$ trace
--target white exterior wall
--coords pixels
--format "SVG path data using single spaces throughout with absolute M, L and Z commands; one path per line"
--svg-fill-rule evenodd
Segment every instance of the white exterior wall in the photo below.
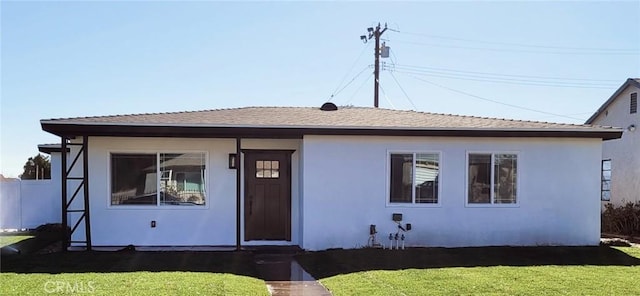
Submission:
M 369 224 L 376 224 L 379 232 L 378 241 L 388 243 L 388 233 L 397 231 L 396 224 L 391 219 L 392 213 L 403 213 L 403 223 L 411 223 L 413 228 L 407 235 L 406 244 L 412 246 L 442 246 L 446 247 L 508 245 L 598 245 L 600 235 L 600 167 L 601 139 L 446 138 L 305 136 L 303 143 L 303 213 L 304 249 L 315 250 L 330 248 L 352 248 L 367 245 Z M 518 153 L 518 205 L 513 207 L 466 207 L 466 154 L 474 151 Z M 439 206 L 431 207 L 391 206 L 387 204 L 388 196 L 389 162 L 388 153 L 393 151 L 440 152 L 440 181 L 441 193 Z
M 444 138 L 307 136 L 302 140 L 243 140 L 242 149 L 295 149 L 292 159 L 292 242 L 242 242 L 243 245 L 270 244 L 293 244 L 311 250 L 339 247 L 350 248 L 367 245 L 369 224 L 376 224 L 379 232 L 378 240 L 384 243 L 389 233 L 397 230 L 391 219 L 391 213 L 403 213 L 404 223 L 412 223 L 413 229 L 407 235 L 406 243 L 410 246 L 557 245 L 598 245 L 600 230 L 600 167 L 601 143 L 599 139 Z M 152 245 L 235 245 L 236 170 L 228 169 L 228 153 L 235 153 L 235 139 L 122 138 L 112 137 L 90 137 L 89 142 L 90 185 L 92 241 L 95 246 Z M 201 151 L 207 153 L 207 205 L 203 207 L 162 207 L 110 206 L 110 152 L 183 152 Z M 466 207 L 466 153 L 479 152 L 518 152 L 518 205 L 511 207 Z M 388 204 L 389 151 L 440 152 L 440 205 L 428 207 L 397 206 Z M 82 239 L 83 229 L 81 224 L 74 239 Z M 157 228 L 149 227 L 152 220 L 157 221 Z
M 640 94 L 640 89 L 633 87 L 628 87 L 594 120 L 593 124 L 599 125 L 620 127 L 625 129 L 621 139 L 605 141 L 603 144 L 603 150 L 602 159 L 611 159 L 612 164 L 611 197 L 610 202 L 616 205 L 621 205 L 627 202 L 640 202 L 640 112 L 634 114 L 630 114 L 630 94 L 634 92 Z M 632 124 L 636 126 L 635 132 L 627 129 Z
M 62 165 L 62 156 L 60 152 L 50 152 L 51 172 L 51 178 L 52 186 L 51 190 L 58 204 L 55 208 L 57 212 L 57 216 L 56 223 L 61 223 L 61 199 L 60 201 L 61 193 L 61 187 Z
M 162 246 L 217 245 L 236 245 L 236 170 L 228 168 L 228 154 L 236 152 L 236 139 L 143 138 L 92 137 L 89 140 L 89 152 L 90 206 L 92 242 L 96 246 L 149 245 Z M 189 206 L 181 207 L 172 207 L 110 206 L 110 153 L 127 152 L 189 152 L 207 152 L 207 189 L 206 206 L 202 207 Z M 297 151 L 292 157 L 292 242 L 242 242 L 243 245 L 258 244 L 299 244 L 299 221 L 298 155 Z M 243 140 L 242 149 L 286 149 L 297 150 L 300 145 L 300 140 Z M 78 230 L 76 239 L 81 239 L 85 232 L 81 225 Z M 156 228 L 150 228 L 151 220 L 156 220 Z

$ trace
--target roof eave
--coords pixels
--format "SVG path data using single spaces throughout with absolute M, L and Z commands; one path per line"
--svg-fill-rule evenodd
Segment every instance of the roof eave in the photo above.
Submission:
M 355 135 L 382 136 L 427 136 L 450 137 L 554 137 L 577 138 L 600 138 L 604 140 L 616 139 L 622 136 L 622 129 L 613 128 L 601 129 L 509 129 L 447 128 L 392 128 L 374 127 L 370 128 L 358 127 L 244 127 L 230 126 L 226 127 L 214 126 L 162 126 L 94 124 L 90 125 L 78 124 L 69 124 L 49 123 L 44 121 L 40 123 L 44 131 L 60 136 L 79 136 L 83 135 L 94 136 L 147 137 L 177 137 L 200 138 L 234 138 L 238 137 L 249 138 L 301 138 L 305 135 Z
M 61 145 L 59 144 L 39 144 L 38 147 L 39 152 L 46 153 L 46 154 L 57 153 L 61 153 L 62 151 Z M 69 148 L 68 149 L 67 147 L 66 152 L 69 152 Z

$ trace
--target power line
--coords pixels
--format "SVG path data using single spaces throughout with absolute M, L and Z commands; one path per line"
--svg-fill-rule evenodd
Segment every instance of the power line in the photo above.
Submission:
M 409 102 L 410 102 L 414 109 L 412 110 L 417 110 L 417 108 L 416 106 L 410 98 L 404 89 L 400 84 L 395 76 L 392 71 L 389 71 L 389 73 L 392 77 L 405 96 Z
M 529 75 L 509 74 L 494 73 L 488 72 L 468 71 L 460 70 L 445 68 L 431 67 L 423 66 L 403 65 L 397 64 L 394 66 L 400 67 L 422 69 L 449 72 L 466 73 L 487 75 L 490 76 L 500 76 L 513 77 L 532 78 L 536 78 L 548 80 L 570 80 L 577 81 L 610 82 L 617 82 L 618 80 L 593 79 L 579 78 L 558 77 L 540 76 Z M 391 60 L 395 63 L 395 61 Z
M 394 42 L 417 45 L 422 46 L 433 47 L 452 48 L 461 49 L 480 50 L 500 52 L 514 52 L 523 53 L 546 54 L 569 55 L 639 55 L 640 51 L 616 52 L 577 51 L 549 51 L 539 50 L 517 49 L 494 48 L 482 47 L 461 46 L 451 45 L 447 45 L 427 43 L 411 41 L 399 40 L 393 40 Z
M 390 59 L 394 65 L 397 64 L 397 59 L 398 61 L 396 54 L 395 56 L 394 50 L 389 49 L 390 55 L 391 53 Z
M 346 84 L 340 89 L 332 95 L 332 98 L 336 96 L 340 93 L 346 88 L 363 73 L 368 69 L 371 68 L 371 65 L 367 65 Z
M 414 111 L 415 110 L 419 110 L 418 109 L 407 93 L 401 85 L 393 73 L 393 69 L 389 69 L 389 73 L 392 77 L 409 102 L 412 106 Z M 397 58 L 393 50 L 389 50 L 389 51 L 391 55 L 389 56 L 392 63 L 391 66 L 394 67 L 397 63 Z M 383 64 L 383 69 L 384 71 L 386 67 L 387 68 L 386 64 L 387 63 Z M 389 29 L 392 31 L 396 31 L 398 30 Z
M 499 78 L 494 78 L 480 77 L 469 75 L 438 74 L 422 71 L 400 69 L 396 69 L 395 72 L 406 74 L 410 74 L 424 76 L 463 80 L 485 82 L 489 82 L 506 84 L 519 85 L 539 86 L 552 87 L 579 88 L 604 89 L 610 89 L 614 86 L 577 83 L 564 83 L 556 82 L 534 81 L 521 80 L 517 79 Z
M 486 101 L 510 107 L 529 111 L 543 114 L 550 115 L 557 117 L 562 117 L 575 120 L 582 120 L 582 119 L 549 112 L 543 111 L 521 106 L 516 105 L 502 102 L 495 100 L 490 99 L 462 91 L 445 86 L 426 80 L 420 78 L 409 74 L 409 76 L 415 79 L 435 86 L 454 92 L 485 101 Z
M 366 44 L 350 68 L 345 74 L 336 88 L 331 95 L 328 101 L 331 101 L 336 94 L 337 96 L 337 93 L 336 93 L 345 80 L 348 76 L 353 70 L 369 46 L 370 45 Z
M 637 53 L 640 53 L 640 48 L 630 48 L 626 49 L 616 48 L 599 48 L 577 47 L 569 47 L 555 46 L 541 45 L 514 43 L 505 42 L 487 41 L 474 39 L 470 39 L 454 37 L 428 34 L 408 32 L 403 32 L 396 30 L 392 31 L 403 34 L 421 36 L 429 38 L 448 40 L 460 41 L 477 43 L 490 44 L 502 45 L 518 47 L 541 48 L 551 49 L 572 50 L 599 51 L 629 51 Z
M 373 75 L 373 73 L 371 73 L 361 84 L 351 96 L 345 103 L 345 105 L 347 105 L 354 99 L 356 95 L 363 87 L 369 80 Z
M 585 115 L 589 115 L 589 116 L 593 114 L 595 112 L 581 112 L 581 113 L 563 114 L 563 116 L 574 116 Z M 540 119 L 549 118 L 555 117 L 557 116 L 550 115 L 548 116 L 536 117 Z M 586 120 L 586 116 L 585 118 L 580 120 L 584 122 Z
M 509 78 L 493 77 L 489 77 L 465 74 L 457 74 L 437 72 L 422 71 L 410 69 L 398 68 L 394 71 L 424 76 L 445 78 L 474 81 L 489 82 L 509 84 L 522 85 L 543 86 L 558 87 L 581 88 L 611 89 L 617 85 L 612 84 L 596 84 L 590 83 L 568 82 L 543 81 L 539 80 L 529 80 Z
M 396 108 L 392 102 L 391 101 L 386 94 L 386 92 L 385 92 L 383 87 L 380 85 L 379 84 L 380 89 L 382 92 L 386 100 L 391 106 L 394 110 Z

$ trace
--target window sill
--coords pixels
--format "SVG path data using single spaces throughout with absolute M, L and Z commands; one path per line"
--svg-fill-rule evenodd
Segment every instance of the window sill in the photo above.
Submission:
M 465 207 L 470 208 L 519 208 L 520 206 L 520 204 L 519 203 L 511 204 L 471 204 L 467 203 L 466 202 Z
M 206 205 L 183 206 L 169 205 L 158 206 L 156 205 L 137 205 L 139 206 L 131 205 L 124 205 L 120 206 L 116 205 L 108 205 L 106 210 L 208 210 L 210 206 Z
M 386 206 L 388 208 L 438 208 L 442 207 L 442 203 L 387 203 Z

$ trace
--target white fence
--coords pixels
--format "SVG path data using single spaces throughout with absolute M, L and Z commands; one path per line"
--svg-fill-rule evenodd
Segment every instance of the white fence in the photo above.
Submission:
M 45 180 L 25 180 L 12 179 L 0 181 L 0 229 L 31 229 L 43 224 L 50 223 L 61 223 L 61 194 L 59 181 Z

